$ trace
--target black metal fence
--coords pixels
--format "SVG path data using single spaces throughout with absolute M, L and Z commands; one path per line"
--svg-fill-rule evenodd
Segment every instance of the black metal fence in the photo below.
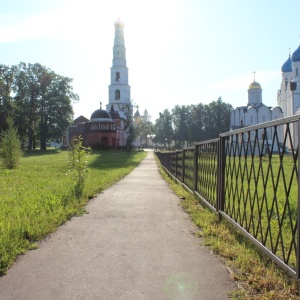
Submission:
M 300 252 L 299 248 L 300 238 L 299 218 L 300 214 L 299 181 L 299 157 L 300 115 L 284 118 L 221 134 L 219 138 L 198 143 L 193 147 L 167 152 L 155 152 L 165 170 L 185 186 L 188 190 L 196 195 L 211 209 L 230 222 L 281 267 L 294 277 L 300 280 Z

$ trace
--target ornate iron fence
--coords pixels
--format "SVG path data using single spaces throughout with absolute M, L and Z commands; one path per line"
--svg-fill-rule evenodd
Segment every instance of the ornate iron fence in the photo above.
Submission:
M 299 129 L 300 115 L 295 116 L 264 123 L 221 134 L 218 139 L 196 143 L 194 147 L 168 152 L 155 152 L 164 168 L 190 191 L 196 195 L 211 209 L 230 222 L 281 267 L 294 277 L 300 280 L 300 253 L 299 249 L 300 237 L 299 219 L 300 213 L 299 172 Z

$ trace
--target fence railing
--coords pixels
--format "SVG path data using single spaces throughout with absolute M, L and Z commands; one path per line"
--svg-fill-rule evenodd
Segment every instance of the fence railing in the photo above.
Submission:
M 167 172 L 181 183 L 191 192 L 198 196 L 208 207 L 231 223 L 282 268 L 295 278 L 300 279 L 300 253 L 299 249 L 300 237 L 300 217 L 299 166 L 299 145 L 300 115 L 281 119 L 243 128 L 222 134 L 217 139 L 196 143 L 194 147 L 168 152 L 155 152 L 160 162 Z

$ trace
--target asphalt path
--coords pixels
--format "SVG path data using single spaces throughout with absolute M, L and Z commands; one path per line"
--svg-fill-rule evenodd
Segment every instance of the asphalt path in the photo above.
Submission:
M 86 208 L 89 213 L 79 217 L 74 217 L 40 242 L 39 248 L 28 252 L 17 259 L 6 275 L 0 278 L 0 300 L 15 300 L 100 299 L 157 300 L 229 299 L 227 292 L 237 289 L 226 268 L 221 262 L 209 249 L 202 245 L 202 239 L 192 234 L 198 231 L 180 205 L 180 201 L 160 175 L 154 159 L 153 152 L 148 152 L 147 156 L 133 172 L 89 202 Z

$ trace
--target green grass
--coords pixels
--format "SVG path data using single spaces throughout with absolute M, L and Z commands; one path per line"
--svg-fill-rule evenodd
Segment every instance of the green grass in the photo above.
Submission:
M 281 163 L 279 156 L 274 155 L 271 159 L 267 156 L 260 158 L 255 156 L 252 162 L 248 156 L 248 159 L 235 157 L 227 158 L 227 168 L 229 176 L 225 176 L 226 195 L 225 212 L 257 239 L 261 241 L 290 266 L 295 269 L 296 263 L 296 250 L 293 243 L 293 231 L 296 225 L 297 213 L 297 205 L 298 185 L 292 157 L 288 155 L 284 156 Z
M 275 154 L 271 157 L 267 156 L 258 157 L 258 156 L 226 156 L 225 181 L 225 204 L 224 211 L 234 220 L 287 264 L 291 268 L 296 268 L 296 242 L 294 236 L 296 226 L 297 214 L 297 205 L 298 185 L 295 164 L 297 164 L 291 155 L 286 154 L 282 158 Z M 199 166 L 198 171 L 198 178 L 197 191 L 211 204 L 216 207 L 217 196 L 216 185 L 216 181 L 217 159 L 209 156 L 202 153 L 198 161 Z M 193 164 L 194 158 L 189 151 L 185 157 L 185 184 L 191 189 L 193 189 Z
M 300 299 L 299 292 L 298 283 L 290 277 L 265 256 L 247 239 L 240 234 L 234 227 L 224 220 L 220 222 L 217 215 L 201 204 L 198 198 L 191 194 L 175 181 L 170 178 L 161 168 L 161 173 L 163 177 L 178 196 L 182 199 L 181 204 L 184 210 L 189 214 L 192 221 L 198 226 L 199 230 L 196 235 L 204 239 L 204 244 L 218 254 L 228 269 L 238 288 L 230 293 L 231 298 L 238 300 L 267 300 L 272 299 L 277 300 L 296 299 Z
M 73 216 L 84 213 L 84 206 L 89 199 L 130 173 L 146 155 L 146 152 L 106 151 L 93 151 L 89 159 L 89 175 L 86 181 L 82 198 L 76 199 L 74 192 L 75 181 L 68 173 L 68 156 L 66 151 L 53 150 L 25 152 L 20 161 L 19 169 L 10 170 L 0 169 L 0 274 L 4 274 L 16 257 L 29 249 L 37 247 L 36 242 Z

